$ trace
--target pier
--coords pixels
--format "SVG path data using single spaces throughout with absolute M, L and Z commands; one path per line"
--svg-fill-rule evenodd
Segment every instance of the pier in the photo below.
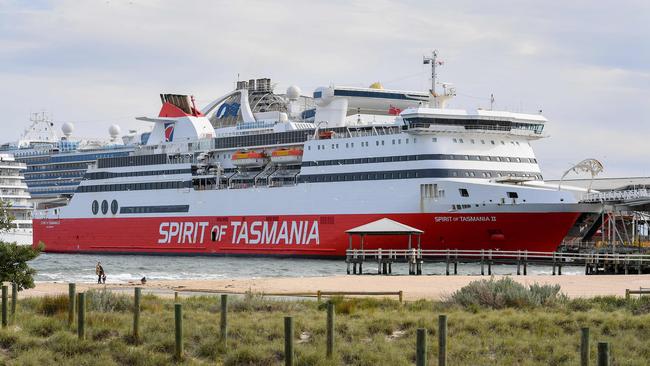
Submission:
M 441 250 L 405 249 L 350 249 L 346 251 L 347 274 L 363 274 L 363 267 L 377 269 L 376 274 L 391 275 L 393 264 L 404 264 L 408 266 L 408 274 L 413 275 L 422 275 L 425 263 L 445 263 L 445 275 L 457 275 L 459 265 L 466 264 L 480 264 L 480 275 L 492 275 L 492 265 L 515 265 L 517 275 L 528 275 L 528 265 L 542 265 L 552 267 L 552 275 L 562 275 L 562 267 L 584 267 L 585 275 L 612 274 L 641 274 L 650 273 L 650 254 L 592 253 L 569 253 L 525 251 L 475 250 L 457 250 L 451 249 Z

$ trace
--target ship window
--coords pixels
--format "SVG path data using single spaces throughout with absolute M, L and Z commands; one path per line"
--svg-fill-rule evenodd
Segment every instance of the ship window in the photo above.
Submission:
M 518 193 L 516 192 L 507 192 L 507 194 L 508 198 L 512 198 L 514 199 L 518 198 Z
M 521 159 L 520 158 L 516 158 L 517 163 L 518 162 L 521 162 Z
M 475 172 L 471 171 L 473 172 L 470 172 L 470 176 L 475 177 Z
M 469 172 L 464 172 L 465 177 L 469 177 Z
M 470 140 L 471 144 L 475 144 L 475 140 L 473 139 Z
M 405 140 L 406 145 L 407 144 L 409 143 L 409 139 L 407 137 Z
M 469 156 L 467 155 L 464 156 L 465 160 L 469 160 Z
M 457 139 L 455 138 L 453 138 L 453 143 L 457 143 Z
M 437 142 L 437 138 L 435 137 L 433 137 L 432 140 L 432 142 Z
M 378 139 L 376 142 L 376 146 L 379 146 L 379 142 Z
M 495 141 L 493 140 L 491 140 L 491 144 L 494 145 L 495 145 Z
M 501 145 L 505 145 L 505 142 L 504 141 L 500 141 L 501 143 Z
M 395 139 L 392 139 L 392 143 L 394 146 L 395 142 Z
M 519 147 L 520 144 L 517 140 L 516 145 L 518 145 Z
M 469 197 L 469 194 L 467 189 L 463 188 L 459 188 L 459 192 L 461 197 Z
M 481 140 L 481 144 L 485 144 L 485 141 L 483 140 Z
M 463 138 L 459 139 L 459 143 L 464 143 L 463 139 L 461 139 Z
M 451 171 L 451 176 L 456 177 L 457 176 L 457 172 L 453 171 L 452 173 Z
M 351 143 L 351 147 L 353 148 L 354 147 L 354 143 Z

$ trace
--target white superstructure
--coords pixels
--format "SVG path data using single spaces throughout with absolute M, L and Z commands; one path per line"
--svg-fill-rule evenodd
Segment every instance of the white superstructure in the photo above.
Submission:
M 0 199 L 3 203 L 4 210 L 1 210 L 0 215 L 13 217 L 13 228 L 6 232 L 0 232 L 0 241 L 9 242 L 15 242 L 22 245 L 32 245 L 32 222 L 31 218 L 32 206 L 29 202 L 30 198 L 22 173 L 26 169 L 26 165 L 16 161 L 12 155 L 6 154 L 0 154 Z

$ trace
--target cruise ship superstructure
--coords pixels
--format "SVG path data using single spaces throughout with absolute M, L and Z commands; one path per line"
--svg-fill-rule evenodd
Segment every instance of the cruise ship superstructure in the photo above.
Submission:
M 337 86 L 317 88 L 312 98 L 302 97 L 298 88 L 291 86 L 283 96 L 274 95 L 269 78 L 239 82 L 236 89 L 199 110 L 193 98 L 184 95 L 162 94 L 159 116 L 138 118 L 154 125 L 147 142 L 126 156 L 101 158 L 88 169 L 68 204 L 36 213 L 34 243 L 44 242 L 47 252 L 89 252 L 228 255 L 344 256 L 349 242 L 344 231 L 385 217 L 424 231 L 420 242 L 423 249 L 441 248 L 554 251 L 584 209 L 571 192 L 545 185 L 531 142 L 541 138 L 546 120 L 542 115 L 485 110 L 461 110 L 447 108 L 446 103 L 455 93 L 449 86 L 440 95 L 435 91 L 435 80 L 431 91 L 421 92 Z M 399 237 L 367 237 L 366 248 L 407 248 L 409 242 Z
M 32 211 L 33 207 L 29 201 L 30 196 L 25 185 L 22 173 L 26 168 L 25 164 L 16 161 L 12 155 L 8 154 L 0 154 L 0 200 L 3 204 L 0 208 L 0 214 L 5 220 L 9 218 L 11 219 L 12 228 L 6 231 L 0 231 L 0 241 L 7 242 L 15 242 L 21 245 L 32 245 Z

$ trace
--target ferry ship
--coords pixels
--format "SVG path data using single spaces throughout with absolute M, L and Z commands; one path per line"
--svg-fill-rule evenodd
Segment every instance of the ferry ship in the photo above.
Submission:
M 5 242 L 14 242 L 20 245 L 31 245 L 33 241 L 32 238 L 32 206 L 29 201 L 30 197 L 23 179 L 22 172 L 26 169 L 26 165 L 16 161 L 12 155 L 8 154 L 0 154 L 0 200 L 3 204 L 0 208 L 0 214 L 4 219 L 11 218 L 12 222 L 12 228 L 7 231 L 0 231 L 0 241 Z
M 436 92 L 436 54 L 424 61 L 432 65 L 432 88 L 425 92 L 382 89 L 381 84 L 367 88 L 335 86 L 317 88 L 311 98 L 302 96 L 299 87 L 291 86 L 284 95 L 275 95 L 269 79 L 239 81 L 236 89 L 199 110 L 192 96 L 162 93 L 159 116 L 138 118 L 154 125 L 147 142 L 126 156 L 101 158 L 89 167 L 68 204 L 34 213 L 34 246 L 42 242 L 48 252 L 309 256 L 314 257 L 343 257 L 348 246 L 347 230 L 385 217 L 423 231 L 420 244 L 423 249 L 480 249 L 554 251 L 585 208 L 570 191 L 545 184 L 531 144 L 542 137 L 546 119 L 541 115 L 488 110 L 460 110 L 446 107 L 456 91 L 448 85 Z M 365 248 L 406 248 L 409 244 L 403 237 L 366 237 Z

